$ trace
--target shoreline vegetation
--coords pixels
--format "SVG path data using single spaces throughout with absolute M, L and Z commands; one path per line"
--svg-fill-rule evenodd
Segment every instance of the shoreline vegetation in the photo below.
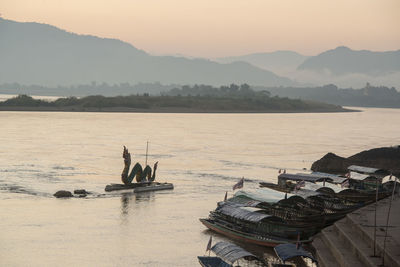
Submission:
M 165 95 L 177 95 L 176 92 L 182 96 L 219 96 L 225 92 L 235 93 L 235 88 L 239 87 L 234 84 L 226 86 L 217 87 L 201 84 L 190 86 L 186 85 L 172 84 L 166 85 L 158 83 L 139 83 L 134 85 L 127 83 L 118 83 L 113 84 L 93 82 L 89 84 L 79 84 L 68 86 L 57 86 L 49 87 L 38 85 L 23 85 L 18 83 L 0 84 L 0 94 L 13 95 L 20 94 L 41 96 L 56 97 L 74 96 L 79 97 L 98 95 L 108 96 L 146 94 L 154 96 Z M 276 87 L 254 86 L 251 89 L 257 92 L 260 91 L 269 92 L 271 97 L 275 96 L 285 98 L 307 100 L 342 106 L 353 107 L 399 108 L 400 108 L 400 93 L 393 87 L 378 86 L 367 83 L 364 87 L 359 89 L 345 88 L 339 88 L 335 85 L 331 84 L 314 87 L 290 87 L 280 86 Z M 243 93 L 241 87 L 237 90 L 236 95 Z
M 356 110 L 347 109 L 340 106 L 313 101 L 309 101 L 297 99 L 282 98 L 277 96 L 271 97 L 270 92 L 266 91 L 254 91 L 246 84 L 238 85 L 232 84 L 229 86 L 222 86 L 218 88 L 210 86 L 184 86 L 180 89 L 175 88 L 158 96 L 150 95 L 147 93 L 134 95 L 107 97 L 100 95 L 93 95 L 80 98 L 74 97 L 66 97 L 51 101 L 35 99 L 27 95 L 19 95 L 13 98 L 8 99 L 0 103 L 0 111 L 56 111 L 79 112 L 114 112 L 167 113 L 292 113 L 337 112 L 351 112 Z

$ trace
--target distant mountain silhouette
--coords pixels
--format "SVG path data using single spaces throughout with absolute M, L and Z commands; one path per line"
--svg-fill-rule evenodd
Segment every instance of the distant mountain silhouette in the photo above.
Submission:
M 339 88 L 335 85 L 331 84 L 318 87 L 256 87 L 255 90 L 265 90 L 269 92 L 274 96 L 285 97 L 296 99 L 309 100 L 343 106 L 373 107 L 400 108 L 400 93 L 394 87 L 374 86 L 367 83 L 362 89 L 342 88 L 344 89 Z
M 118 40 L 71 33 L 46 24 L 32 23 L 22 23 L 0 18 L 0 83 L 40 84 L 49 86 L 88 83 L 94 81 L 112 83 L 119 83 L 123 82 L 136 83 L 142 82 L 146 83 L 157 82 L 165 84 L 204 84 L 219 85 L 235 83 L 245 83 L 270 86 L 277 85 L 294 85 L 292 81 L 287 78 L 278 76 L 271 72 L 255 67 L 248 63 L 241 62 L 222 64 L 203 59 L 189 59 L 181 57 L 163 56 L 152 56 L 125 42 Z
M 328 71 L 336 75 L 341 75 L 358 73 L 375 76 L 387 74 L 400 71 L 400 50 L 384 52 L 374 52 L 366 50 L 355 51 L 343 46 L 324 52 L 316 56 L 306 59 L 304 63 L 299 66 L 297 70 L 309 70 L 317 72 Z
M 240 56 L 225 57 L 216 59 L 217 62 L 225 63 L 229 63 L 238 61 L 242 61 L 246 62 L 263 69 L 268 70 L 281 75 L 284 75 L 292 71 L 296 70 L 298 66 L 302 64 L 308 57 L 292 51 L 275 51 L 277 52 L 261 53 L 257 53 Z

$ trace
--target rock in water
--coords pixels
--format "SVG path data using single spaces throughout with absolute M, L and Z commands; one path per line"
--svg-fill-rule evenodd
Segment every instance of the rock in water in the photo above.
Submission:
M 84 189 L 76 189 L 75 191 L 74 189 L 74 194 L 83 195 L 91 194 L 88 192 Z
M 346 158 L 340 157 L 333 153 L 328 153 L 319 160 L 313 163 L 311 169 L 311 170 L 319 172 L 334 173 L 339 174 L 343 174 L 347 172 L 347 167 L 351 165 Z
M 58 191 L 53 195 L 57 198 L 66 198 L 73 197 L 72 193 L 69 191 L 63 190 L 59 190 L 61 191 Z
M 363 151 L 347 158 L 340 157 L 332 153 L 327 154 L 319 160 L 312 164 L 311 170 L 321 172 L 333 173 L 340 174 L 344 174 L 348 172 L 347 168 L 351 165 L 358 165 L 368 167 L 384 169 L 391 171 L 395 175 L 400 175 L 400 146 L 396 146 L 394 147 L 387 147 L 377 148 L 369 150 Z

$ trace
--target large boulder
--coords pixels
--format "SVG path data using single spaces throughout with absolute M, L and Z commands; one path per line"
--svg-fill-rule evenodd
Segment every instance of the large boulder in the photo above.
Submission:
M 318 172 L 322 172 L 339 174 L 343 174 L 347 172 L 347 167 L 351 165 L 346 158 L 340 157 L 333 153 L 328 153 L 319 160 L 313 163 L 311 167 L 311 170 Z
M 58 191 L 53 195 L 57 198 L 66 198 L 73 197 L 72 193 L 69 191 L 63 190 L 59 190 L 61 191 Z
M 345 158 L 338 156 L 333 153 L 328 153 L 323 157 L 312 164 L 311 170 L 319 172 L 323 172 L 339 174 L 344 174 L 348 172 L 347 168 L 351 165 L 357 165 L 374 168 L 383 169 L 390 171 L 397 176 L 400 175 L 400 146 L 393 147 L 389 147 L 377 148 L 360 152 L 347 158 Z

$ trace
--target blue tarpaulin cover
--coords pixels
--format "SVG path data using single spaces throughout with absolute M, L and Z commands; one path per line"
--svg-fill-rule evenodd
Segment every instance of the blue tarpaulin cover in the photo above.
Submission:
M 274 249 L 278 257 L 284 262 L 289 259 L 300 256 L 310 258 L 311 260 L 316 261 L 316 259 L 308 252 L 304 250 L 301 246 L 297 248 L 296 244 L 289 243 L 287 244 L 282 244 L 274 247 Z

